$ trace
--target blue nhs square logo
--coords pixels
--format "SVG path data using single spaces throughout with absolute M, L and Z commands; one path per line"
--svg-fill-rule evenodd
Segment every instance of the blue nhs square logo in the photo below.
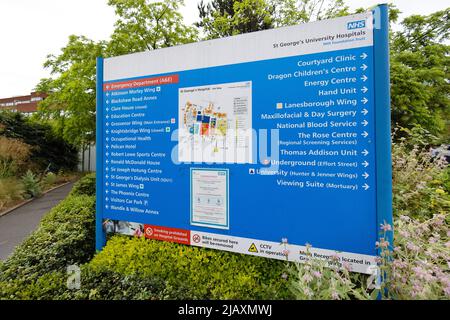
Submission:
M 358 20 L 360 21 L 356 21 L 348 22 L 347 25 L 347 30 L 351 30 L 355 29 L 364 28 L 365 26 L 365 20 Z

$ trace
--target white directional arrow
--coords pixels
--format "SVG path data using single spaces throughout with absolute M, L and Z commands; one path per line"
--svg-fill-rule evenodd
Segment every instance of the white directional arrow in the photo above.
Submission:
M 109 186 L 109 183 L 107 182 L 104 184 L 107 186 Z
M 104 169 L 107 171 L 109 171 L 109 168 L 107 167 Z
M 365 97 L 360 101 L 364 104 L 368 104 L 367 103 L 369 100 Z
M 108 205 L 105 205 L 105 208 L 108 209 Z
M 108 194 L 110 192 L 107 190 L 105 190 L 105 193 Z
M 367 58 L 368 55 L 366 53 L 362 53 L 360 56 L 363 60 Z
M 105 175 L 106 179 L 110 178 L 109 177 L 109 175 Z
M 360 123 L 364 126 L 367 126 L 369 122 L 366 120 L 365 120 Z
M 107 165 L 109 162 L 109 160 L 106 160 Z
M 364 71 L 369 67 L 367 65 L 363 64 L 360 68 Z
M 366 182 L 363 186 L 364 189 L 367 190 L 369 189 L 369 184 L 368 186 Z
M 109 126 L 109 122 L 108 123 L 107 121 L 106 126 Z
M 367 172 L 363 172 L 365 173 L 361 175 L 366 179 L 370 176 L 369 175 Z
M 364 108 L 361 112 L 362 113 L 365 115 L 369 114 L 368 113 L 368 110 Z
M 364 132 L 360 134 L 365 138 L 369 135 L 366 131 L 362 131 Z
M 109 156 L 109 153 L 107 151 L 106 156 Z
M 110 199 L 107 197 L 105 197 L 105 201 L 108 201 Z
M 109 147 L 109 145 L 106 145 L 107 150 Z
M 370 164 L 366 161 L 362 162 L 362 164 L 364 167 L 368 167 L 369 165 Z
M 108 91 L 106 94 L 107 98 L 109 95 Z
M 368 91 L 368 88 L 364 86 L 361 90 L 364 94 L 365 93 Z
M 106 130 L 106 133 L 109 134 L 109 130 Z
M 362 153 L 365 157 L 366 156 L 370 153 L 365 149 L 362 151 Z
M 109 119 L 109 115 L 106 115 L 106 119 Z
M 363 82 L 367 81 L 368 77 L 365 75 L 364 74 L 361 78 L 362 81 L 363 79 Z
M 109 141 L 109 138 L 107 136 L 106 141 Z

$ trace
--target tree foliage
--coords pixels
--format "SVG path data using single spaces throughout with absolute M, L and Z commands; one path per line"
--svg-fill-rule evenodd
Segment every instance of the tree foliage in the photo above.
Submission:
M 392 34 L 391 47 L 391 83 L 392 117 L 393 122 L 407 128 L 418 125 L 436 135 L 443 133 L 446 126 L 448 131 L 448 124 L 444 121 L 448 118 L 450 111 L 450 102 L 449 98 L 450 90 L 449 74 L 450 60 L 450 46 L 445 43 L 448 42 L 450 26 L 449 18 L 450 14 L 450 8 L 426 16 L 414 15 L 402 20 L 402 30 Z
M 38 118 L 53 125 L 55 132 L 72 144 L 85 146 L 95 141 L 96 93 L 96 58 L 101 56 L 106 57 L 176 45 L 195 41 L 197 35 L 196 30 L 183 24 L 182 17 L 178 10 L 183 1 L 171 0 L 160 2 L 153 2 L 146 0 L 109 0 L 109 5 L 113 6 L 118 17 L 115 28 L 110 40 L 96 42 L 83 36 L 71 35 L 67 44 L 58 55 L 48 55 L 43 67 L 50 69 L 51 77 L 41 80 L 36 90 L 50 93 L 49 97 L 40 103 Z
M 207 39 L 217 38 L 273 28 L 274 24 L 273 14 L 275 10 L 273 5 L 264 0 L 215 0 L 210 3 L 206 4 L 202 0 L 198 5 L 200 21 L 196 25 L 202 29 Z
M 54 125 L 55 132 L 74 145 L 83 145 L 95 141 L 96 75 L 96 57 L 101 56 L 105 49 L 106 43 L 102 41 L 97 43 L 85 37 L 71 35 L 67 44 L 58 55 L 49 55 L 43 66 L 51 71 L 51 78 L 42 79 L 36 90 L 50 93 L 48 97 L 40 103 L 38 117 Z
M 71 143 L 78 145 L 84 145 L 95 141 L 95 59 L 99 56 L 107 57 L 177 45 L 196 41 L 200 29 L 204 38 L 210 39 L 341 16 L 351 13 L 343 0 L 214 0 L 207 3 L 201 0 L 198 6 L 200 21 L 196 23 L 197 28 L 184 25 L 179 9 L 183 4 L 182 0 L 153 1 L 147 0 L 109 0 L 108 4 L 114 8 L 117 16 L 115 28 L 110 40 L 95 42 L 82 36 L 70 36 L 68 43 L 58 55 L 49 55 L 43 66 L 51 70 L 51 78 L 41 80 L 36 90 L 50 92 L 50 96 L 40 104 L 39 118 L 47 121 L 53 125 L 57 133 Z M 446 120 L 449 116 L 449 48 L 448 44 L 449 30 L 449 8 L 427 16 L 414 15 L 403 20 L 401 31 L 391 32 L 391 78 L 392 122 L 408 129 L 418 125 L 435 135 L 449 134 L 449 126 Z M 397 21 L 400 12 L 391 4 L 390 9 L 390 21 Z M 362 7 L 355 12 L 363 12 Z
M 275 25 L 276 27 L 293 25 L 313 21 L 327 19 L 347 15 L 349 14 L 349 7 L 345 5 L 344 0 L 268 0 L 275 9 L 274 16 Z
M 179 0 L 168 0 L 161 2 L 157 2 L 146 0 L 109 0 L 108 4 L 113 7 L 118 18 L 115 24 L 115 29 L 111 37 L 108 49 L 110 55 L 117 55 L 150 50 L 182 44 L 188 43 L 197 40 L 197 29 L 183 24 L 183 17 L 178 11 L 183 2 Z

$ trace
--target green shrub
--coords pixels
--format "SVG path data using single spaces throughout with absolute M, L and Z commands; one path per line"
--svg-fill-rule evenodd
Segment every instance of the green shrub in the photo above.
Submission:
M 433 159 L 422 140 L 422 136 L 426 136 L 426 132 L 418 128 L 414 130 L 396 129 L 394 136 L 400 131 L 408 135 L 408 139 L 404 138 L 400 138 L 398 142 L 392 144 L 393 186 L 393 210 L 394 216 L 398 217 L 402 215 L 406 215 L 421 220 L 425 220 L 430 218 L 435 214 L 443 214 L 450 211 L 450 198 L 447 187 L 449 183 L 448 174 L 448 164 L 441 160 L 437 159 Z
M 58 179 L 57 175 L 52 172 L 48 172 L 43 178 L 41 184 L 44 188 L 47 188 L 52 186 L 56 183 Z
M 22 182 L 25 194 L 25 198 L 30 198 L 37 197 L 42 194 L 41 186 L 37 177 L 31 170 L 28 170 L 25 175 L 22 176 Z
M 67 275 L 62 272 L 53 272 L 44 274 L 40 277 L 32 280 L 20 278 L 11 279 L 7 281 L 0 281 L 0 300 L 46 300 L 65 299 L 70 297 L 70 293 L 66 287 Z
M 68 265 L 77 264 L 81 264 L 90 260 L 95 252 L 94 244 L 95 234 L 95 220 L 94 216 L 95 198 L 87 196 L 73 196 L 67 198 L 49 212 L 42 220 L 38 228 L 25 240 L 16 248 L 14 252 L 0 267 L 0 281 L 19 280 L 27 283 L 31 283 L 38 278 L 50 272 L 64 270 Z
M 84 195 L 95 196 L 96 194 L 96 177 L 95 173 L 91 173 L 86 175 L 76 182 L 73 187 L 70 194 L 73 195 Z
M 233 253 L 140 238 L 132 238 L 121 236 L 113 236 L 108 242 L 106 246 L 89 264 L 96 271 L 112 271 L 128 276 L 140 274 L 145 278 L 151 278 L 164 279 L 166 287 L 165 298 L 178 299 L 187 297 L 197 299 L 278 299 L 291 297 L 287 287 L 287 282 L 283 278 L 286 262 Z M 190 289 L 180 297 L 179 292 L 173 290 L 180 287 Z
M 138 273 L 131 275 L 125 276 L 119 273 L 109 270 L 95 270 L 88 265 L 84 265 L 81 270 L 81 284 L 79 290 L 68 290 L 62 296 L 70 296 L 71 299 L 108 300 L 139 300 L 160 299 L 164 290 L 164 281 L 159 279 L 145 277 Z

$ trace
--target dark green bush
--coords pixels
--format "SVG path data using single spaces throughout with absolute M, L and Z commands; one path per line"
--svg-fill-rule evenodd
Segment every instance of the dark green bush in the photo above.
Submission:
M 75 183 L 72 189 L 70 194 L 73 195 L 84 195 L 95 196 L 96 194 L 96 177 L 95 173 L 91 173 L 84 176 L 78 181 Z
M 49 300 L 70 298 L 70 291 L 68 291 L 66 286 L 67 276 L 64 272 L 52 272 L 43 275 L 40 277 L 32 280 L 21 278 L 17 278 L 4 281 L 0 281 L 0 300 Z
M 95 233 L 95 208 L 95 201 L 94 197 L 84 196 L 73 196 L 67 198 L 49 212 L 42 220 L 38 228 L 21 244 L 16 249 L 12 255 L 4 263 L 0 265 L 0 281 L 19 280 L 25 282 L 30 282 L 48 273 L 55 271 L 65 270 L 68 265 L 85 263 L 91 259 L 95 251 L 94 245 Z
M 12 138 L 17 139 L 31 146 L 32 148 L 30 159 L 42 172 L 48 167 L 53 172 L 57 172 L 61 170 L 70 171 L 75 170 L 78 163 L 78 152 L 77 148 L 67 143 L 60 137 L 55 134 L 50 126 L 35 122 L 25 117 L 21 114 L 16 112 L 0 111 L 0 134 L 8 138 Z
M 166 287 L 165 292 L 165 298 L 178 299 L 186 298 L 201 299 L 282 299 L 291 297 L 286 282 L 283 278 L 286 262 L 245 255 L 226 252 L 140 238 L 132 238 L 121 236 L 114 236 L 108 242 L 106 246 L 89 264 L 92 269 L 101 272 L 116 272 L 126 276 L 140 275 L 144 278 L 150 278 L 164 279 Z M 179 296 L 180 292 L 174 291 L 174 288 L 189 288 Z
M 94 214 L 95 198 L 87 195 L 95 193 L 95 174 L 90 174 L 79 180 L 68 197 L 44 217 L 38 229 L 16 249 L 13 255 L 0 266 L 0 299 L 280 299 L 292 297 L 283 276 L 285 270 L 286 262 L 171 243 L 116 235 L 109 240 L 105 248 L 90 261 L 94 252 Z M 69 290 L 66 286 L 67 276 L 66 267 L 73 264 L 81 265 L 81 288 L 77 290 Z

